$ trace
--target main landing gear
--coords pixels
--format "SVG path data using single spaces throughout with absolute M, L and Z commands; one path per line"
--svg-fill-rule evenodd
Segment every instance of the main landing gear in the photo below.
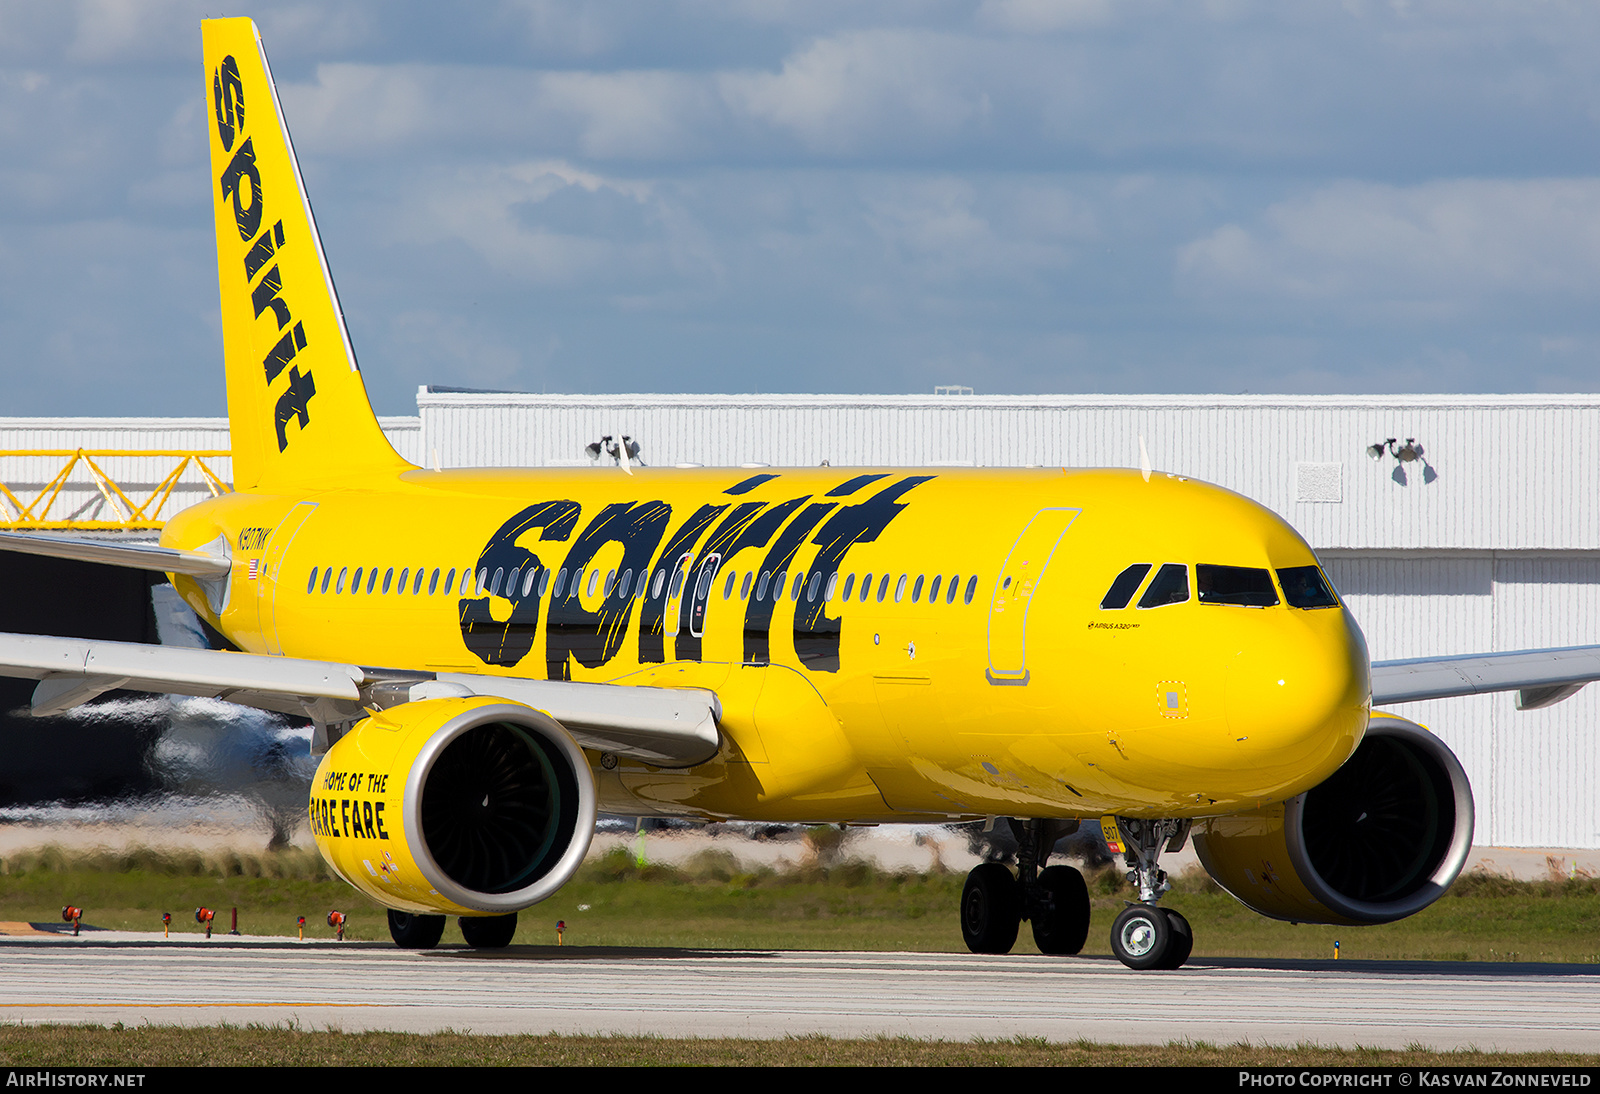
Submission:
M 1082 875 L 1071 866 L 1043 866 L 1056 841 L 1076 829 L 1077 821 L 1019 820 L 1011 823 L 1019 844 L 1017 877 L 1001 863 L 983 863 L 970 872 L 963 892 L 960 909 L 962 933 L 968 948 L 975 953 L 1008 953 L 1014 945 L 1023 919 L 1031 921 L 1035 943 L 1043 953 L 1068 955 L 1080 952 L 1086 940 L 1090 915 L 1089 898 Z
M 973 953 L 1008 953 L 1014 947 L 1023 918 L 1031 922 L 1035 943 L 1043 954 L 1079 954 L 1086 940 L 1091 915 L 1087 888 L 1079 871 L 1065 865 L 1043 866 L 1056 841 L 1076 829 L 1077 821 L 1011 820 L 1019 844 L 1017 876 L 1000 863 L 983 863 L 969 873 L 959 911 L 963 938 Z M 1162 850 L 1179 851 L 1188 837 L 1189 821 L 1117 818 L 1131 881 L 1139 887 L 1139 903 L 1130 903 L 1112 924 L 1111 945 L 1116 957 L 1131 969 L 1178 969 L 1192 952 L 1193 938 L 1189 922 L 1178 912 L 1154 904 L 1171 887 L 1158 862 Z
M 389 910 L 387 919 L 393 940 L 400 947 L 410 949 L 431 949 L 440 942 L 446 923 L 446 916 L 414 914 Z M 474 949 L 499 949 L 509 945 L 515 933 L 518 918 L 516 912 L 504 915 L 484 917 L 459 917 L 458 923 L 467 944 Z

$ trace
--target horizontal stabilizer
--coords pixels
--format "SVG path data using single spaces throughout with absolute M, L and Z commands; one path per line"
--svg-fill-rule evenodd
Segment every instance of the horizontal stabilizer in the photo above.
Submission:
M 1576 693 L 1586 683 L 1600 679 L 1600 645 L 1553 649 L 1522 651 L 1455 657 L 1409 659 L 1374 663 L 1370 667 L 1374 706 L 1413 701 L 1507 691 L 1519 691 L 1519 709 L 1529 710 L 1551 705 Z
M 227 557 L 163 547 L 154 544 L 113 542 L 31 534 L 0 532 L 0 550 L 167 573 L 180 573 L 203 579 L 224 578 L 230 573 L 231 563 Z

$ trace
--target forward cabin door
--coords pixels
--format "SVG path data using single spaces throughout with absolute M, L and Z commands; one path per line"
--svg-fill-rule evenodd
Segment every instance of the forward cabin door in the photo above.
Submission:
M 1041 510 L 1033 517 L 1014 543 L 997 578 L 990 604 L 988 632 L 988 681 L 996 685 L 1026 685 L 1029 678 L 1026 649 L 1028 615 L 1033 597 L 1068 528 L 1081 510 L 1068 508 L 1049 508 Z

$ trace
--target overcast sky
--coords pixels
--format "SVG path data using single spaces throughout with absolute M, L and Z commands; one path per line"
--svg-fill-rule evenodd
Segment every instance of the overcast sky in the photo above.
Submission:
M 380 413 L 412 413 L 418 383 L 541 391 L 920 392 L 954 382 L 985 392 L 1205 392 L 1592 391 L 1600 386 L 1600 5 L 1591 3 L 1249 2 L 732 0 L 259 3 L 246 10 L 260 25 L 367 382 Z M 0 0 L 0 415 L 224 413 L 198 21 L 212 5 L 177 0 Z

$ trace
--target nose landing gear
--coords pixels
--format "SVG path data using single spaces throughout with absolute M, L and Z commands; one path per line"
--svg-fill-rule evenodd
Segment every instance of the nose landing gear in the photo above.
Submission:
M 1119 818 L 1115 821 L 1123 839 L 1130 880 L 1139 887 L 1140 903 L 1130 903 L 1115 920 L 1111 932 L 1112 950 L 1122 963 L 1134 970 L 1155 969 L 1174 970 L 1181 967 L 1192 953 L 1193 937 L 1189 923 L 1182 915 L 1172 910 L 1156 907 L 1155 902 L 1171 888 L 1166 873 L 1157 866 L 1162 850 L 1178 851 L 1186 841 L 1190 827 L 1190 821 Z

